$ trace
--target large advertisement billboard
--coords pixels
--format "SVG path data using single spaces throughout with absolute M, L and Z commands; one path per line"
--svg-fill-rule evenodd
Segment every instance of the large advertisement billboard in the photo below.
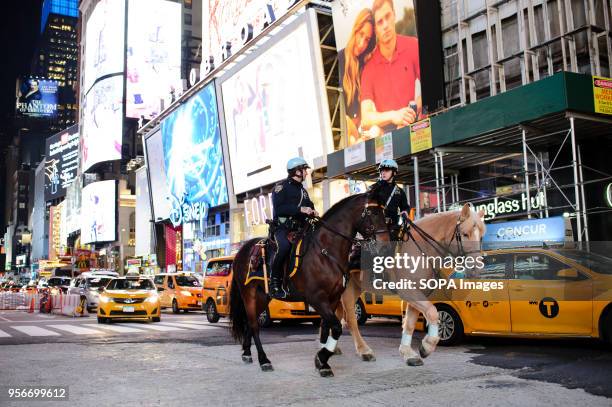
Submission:
M 278 33 L 280 40 L 267 42 L 260 53 L 252 59 L 242 63 L 240 68 L 231 72 L 223 79 L 221 85 L 229 154 L 235 193 L 241 193 L 278 181 L 286 176 L 286 162 L 290 157 L 301 156 L 313 166 L 315 158 L 328 154 L 334 148 L 328 111 L 322 107 L 321 95 L 325 94 L 321 62 L 314 56 L 313 41 L 306 17 L 285 28 L 285 32 Z
M 21 116 L 51 118 L 56 116 L 58 107 L 58 82 L 54 80 L 35 78 L 22 78 L 18 81 L 16 111 L 17 115 Z
M 207 209 L 228 203 L 228 193 L 226 184 L 215 88 L 212 82 L 184 103 L 170 115 L 162 121 L 161 130 L 152 134 L 146 141 L 147 165 L 149 169 L 153 199 L 153 212 L 156 219 L 169 219 L 176 225 L 186 222 L 197 221 L 205 218 Z
M 65 196 L 67 187 L 73 182 L 77 174 L 79 162 L 79 151 L 80 135 L 78 131 L 78 125 L 74 125 L 67 129 L 50 137 L 46 140 L 45 157 L 45 173 L 44 196 L 46 201 L 51 200 Z
M 83 86 L 83 91 L 87 93 L 97 79 L 118 73 L 123 74 L 124 68 L 125 17 L 125 0 L 99 0 L 86 23 L 85 46 L 85 68 Z
M 349 145 L 407 126 L 426 117 L 428 111 L 435 110 L 443 97 L 443 84 L 440 33 L 440 18 L 438 2 L 411 0 L 355 0 L 349 2 L 336 0 L 331 4 L 338 55 L 340 82 L 343 92 L 346 111 L 345 120 Z M 417 15 L 423 16 L 421 25 L 417 26 Z M 424 17 L 431 15 L 435 18 L 425 21 Z M 432 36 L 439 39 L 431 41 Z
M 123 76 L 114 76 L 97 82 L 91 89 L 87 95 L 83 106 L 82 139 L 82 171 L 85 172 L 94 165 L 101 162 L 121 159 L 123 116 Z
M 81 233 L 81 244 L 87 244 L 101 242 L 111 242 L 117 239 L 116 227 L 117 203 L 117 185 L 115 180 L 108 180 L 89 184 L 82 189 Z
M 225 59 L 241 50 L 247 43 L 262 32 L 264 28 L 288 12 L 299 1 L 295 0 L 276 0 L 272 1 L 250 0 L 202 0 L 202 7 L 203 36 L 202 43 L 202 73 L 208 73 L 213 66 L 218 67 Z
M 162 0 L 130 0 L 128 10 L 128 29 L 126 101 L 126 113 L 127 117 L 151 119 L 160 113 L 160 100 L 166 100 L 166 106 L 170 104 L 171 93 L 176 91 L 181 82 L 181 4 Z

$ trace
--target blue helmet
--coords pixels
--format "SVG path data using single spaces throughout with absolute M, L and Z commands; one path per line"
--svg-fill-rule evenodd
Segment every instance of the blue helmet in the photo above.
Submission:
M 378 170 L 380 171 L 383 169 L 390 169 L 396 171 L 398 170 L 398 165 L 396 161 L 392 159 L 384 159 L 379 165 Z
M 287 171 L 290 172 L 294 170 L 301 168 L 299 167 L 306 168 L 310 168 L 308 164 L 303 158 L 299 157 L 295 157 L 290 159 L 287 163 Z

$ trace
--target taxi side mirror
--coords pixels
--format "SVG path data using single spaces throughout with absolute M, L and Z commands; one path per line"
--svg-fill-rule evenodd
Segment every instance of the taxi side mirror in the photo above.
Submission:
M 569 268 L 565 268 L 567 269 L 562 269 L 557 272 L 557 277 L 563 279 L 576 279 L 579 277 L 578 273 L 575 269 Z

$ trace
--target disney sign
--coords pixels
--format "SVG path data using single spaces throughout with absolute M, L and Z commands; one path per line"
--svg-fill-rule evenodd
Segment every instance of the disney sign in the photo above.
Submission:
M 175 228 L 184 223 L 198 222 L 207 218 L 208 212 L 208 206 L 203 202 L 190 202 L 186 201 L 184 195 L 180 200 L 173 195 L 169 195 L 169 199 L 172 207 L 169 218 L 172 224 Z

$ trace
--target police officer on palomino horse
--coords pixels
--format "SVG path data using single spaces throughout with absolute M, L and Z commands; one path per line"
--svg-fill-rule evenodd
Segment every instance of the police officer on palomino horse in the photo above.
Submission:
M 274 187 L 272 195 L 274 229 L 273 235 L 277 248 L 272 260 L 271 268 L 270 297 L 278 299 L 287 298 L 287 292 L 283 289 L 284 267 L 292 246 L 287 234 L 303 229 L 308 216 L 318 216 L 318 212 L 314 209 L 314 205 L 302 183 L 306 177 L 309 166 L 303 158 L 297 157 L 289 160 L 287 164 L 288 177 Z
M 381 189 L 381 194 L 385 203 L 385 213 L 386 221 L 391 233 L 392 240 L 401 240 L 399 220 L 401 216 L 404 221 L 409 216 L 410 208 L 406 194 L 403 189 L 396 184 L 395 179 L 398 172 L 398 164 L 392 159 L 384 159 L 379 166 L 379 173 L 380 177 L 377 183 Z

